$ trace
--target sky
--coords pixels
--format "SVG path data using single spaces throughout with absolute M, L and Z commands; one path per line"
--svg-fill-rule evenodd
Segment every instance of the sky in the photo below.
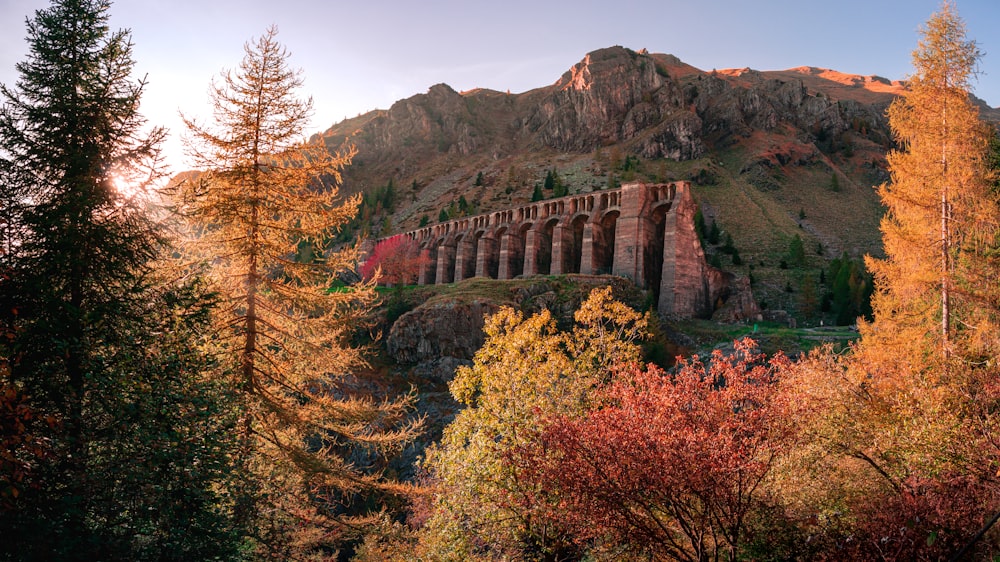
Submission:
M 141 108 L 149 122 L 169 129 L 165 152 L 173 172 L 189 168 L 180 140 L 185 131 L 178 112 L 203 121 L 210 116 L 208 87 L 224 70 L 235 68 L 243 57 L 243 45 L 261 35 L 271 24 L 278 26 L 278 40 L 290 50 L 290 65 L 303 71 L 305 85 L 301 94 L 312 97 L 315 111 L 309 134 L 323 131 L 337 122 L 427 91 L 433 85 L 444 82 L 459 92 L 479 87 L 518 93 L 551 84 L 590 51 L 615 45 L 673 55 L 702 70 L 749 67 L 758 70 L 778 70 L 800 66 L 824 67 L 848 73 L 902 79 L 912 72 L 911 53 L 917 44 L 919 27 L 940 7 L 940 0 L 510 0 L 501 2 L 474 0 L 116 0 L 111 7 L 111 28 L 131 30 L 137 74 L 149 80 Z M 955 7 L 984 54 L 974 92 L 992 106 L 1000 106 L 1000 4 L 997 0 L 954 0 Z M 17 80 L 15 64 L 27 54 L 25 19 L 50 3 L 46 0 L 0 0 L 0 82 L 12 86 Z

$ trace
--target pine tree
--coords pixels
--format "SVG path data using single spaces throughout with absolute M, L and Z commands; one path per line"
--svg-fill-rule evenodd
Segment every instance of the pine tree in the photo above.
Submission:
M 707 236 L 707 240 L 710 244 L 715 245 L 719 243 L 720 235 L 720 230 L 717 224 L 713 218 L 713 220 Z
M 0 559 L 182 559 L 227 558 L 228 533 L 223 499 L 228 475 L 225 415 L 217 394 L 198 380 L 200 363 L 208 361 L 193 341 L 199 299 L 177 307 L 177 294 L 154 277 L 150 261 L 161 251 L 161 238 L 136 194 L 159 177 L 156 165 L 161 128 L 143 134 L 145 122 L 138 110 L 145 82 L 132 80 L 132 45 L 128 31 L 109 31 L 109 2 L 102 0 L 58 0 L 28 21 L 28 57 L 16 66 L 20 76 L 15 86 L 0 86 L 4 102 L 0 115 L 0 155 L 5 212 L 10 228 L 0 281 L 0 307 L 6 340 L 0 354 L 3 389 L 19 391 L 31 416 L 25 429 L 32 443 L 45 445 L 41 455 L 19 457 L 20 469 L 30 475 L 30 487 L 3 489 L 14 500 L 0 508 Z M 127 183 L 134 191 L 119 190 Z
M 805 264 L 805 253 L 803 239 L 796 233 L 789 243 L 788 263 L 800 267 Z
M 221 83 L 212 85 L 215 122 L 207 127 L 185 117 L 192 155 L 204 173 L 199 180 L 177 186 L 178 208 L 191 222 L 195 234 L 187 248 L 211 266 L 211 278 L 223 301 L 215 322 L 218 340 L 228 354 L 226 369 L 242 399 L 243 414 L 239 429 L 241 470 L 247 474 L 248 484 L 236 500 L 240 521 L 258 520 L 275 534 L 263 540 L 272 553 L 288 540 L 289 529 L 296 526 L 301 549 L 308 550 L 330 533 L 308 532 L 312 528 L 335 525 L 354 493 L 392 486 L 364 471 L 344 457 L 398 446 L 412 437 L 412 427 L 400 421 L 409 412 L 409 400 L 386 402 L 359 397 L 343 379 L 364 362 L 349 342 L 353 327 L 375 298 L 372 285 L 355 285 L 340 291 L 328 290 L 337 283 L 337 274 L 353 266 L 357 258 L 353 250 L 331 251 L 324 244 L 357 212 L 358 198 L 340 200 L 336 184 L 354 152 L 331 155 L 321 143 L 304 143 L 302 134 L 311 113 L 311 102 L 295 96 L 302 83 L 301 72 L 288 68 L 288 51 L 278 43 L 273 26 L 246 48 L 240 67 L 223 75 Z M 303 240 L 316 246 L 317 261 L 299 264 L 288 257 Z
M 927 345 L 910 347 L 934 350 L 945 359 L 956 349 L 955 339 L 980 339 L 982 329 L 993 329 L 983 322 L 968 279 L 984 264 L 983 256 L 993 242 L 997 229 L 997 194 L 989 191 L 983 172 L 987 142 L 986 131 L 968 94 L 981 54 L 975 42 L 965 38 L 965 26 L 949 2 L 923 27 L 921 40 L 913 54 L 915 72 L 909 81 L 909 95 L 897 99 L 889 109 L 890 126 L 901 148 L 888 154 L 891 181 L 879 187 L 879 194 L 888 211 L 881 224 L 886 258 L 867 260 L 880 288 L 875 300 L 875 311 L 881 334 L 914 342 L 923 340 Z

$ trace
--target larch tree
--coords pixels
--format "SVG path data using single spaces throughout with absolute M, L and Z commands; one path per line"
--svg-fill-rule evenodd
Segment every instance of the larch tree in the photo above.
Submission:
M 4 434 L 4 501 L 0 509 L 0 559 L 13 560 L 227 559 L 236 551 L 223 497 L 229 472 L 225 400 L 199 377 L 203 362 L 209 361 L 196 342 L 205 303 L 193 288 L 162 283 L 151 264 L 163 248 L 158 228 L 134 195 L 159 177 L 157 162 L 162 129 L 148 129 L 138 109 L 145 81 L 133 78 L 132 43 L 128 31 L 111 31 L 108 26 L 110 3 L 106 0 L 57 0 L 27 21 L 28 57 L 17 65 L 17 84 L 0 86 L 0 163 L 5 231 L 0 291 L 3 342 L 0 346 L 0 391 L 19 413 L 3 427 L 16 429 L 13 442 Z
M 191 227 L 187 253 L 208 266 L 210 279 L 222 302 L 216 314 L 215 335 L 229 357 L 225 369 L 241 397 L 240 461 L 250 484 L 238 497 L 237 515 L 246 522 L 273 512 L 280 519 L 318 529 L 355 509 L 349 503 L 354 494 L 374 487 L 392 486 L 364 464 L 369 448 L 384 451 L 408 441 L 415 427 L 405 421 L 411 405 L 407 398 L 395 401 L 358 395 L 343 379 L 364 362 L 358 350 L 349 345 L 352 331 L 375 297 L 372 284 L 342 285 L 336 275 L 354 266 L 357 253 L 352 249 L 333 251 L 327 247 L 337 230 L 354 216 L 359 200 L 338 198 L 340 172 L 354 153 L 329 154 L 322 142 L 306 143 L 303 134 L 313 103 L 296 96 L 302 81 L 301 72 L 288 67 L 288 52 L 276 39 L 277 30 L 272 26 L 256 41 L 245 46 L 245 56 L 237 69 L 227 72 L 211 88 L 214 122 L 206 126 L 186 117 L 189 152 L 203 174 L 175 187 L 176 205 Z M 268 488 L 283 473 L 289 486 L 280 492 Z M 302 244 L 312 245 L 312 260 L 299 260 Z M 317 529 L 311 539 L 299 532 L 300 547 L 325 534 Z M 260 537 L 264 542 L 281 543 L 277 538 Z M 289 527 L 279 520 L 274 528 Z
M 898 559 L 935 559 L 969 541 L 997 509 L 996 467 L 1000 452 L 997 446 L 997 381 L 1000 344 L 1000 303 L 997 299 L 998 193 L 991 183 L 988 159 L 989 129 L 980 122 L 968 91 L 980 54 L 950 2 L 927 21 L 913 56 L 915 69 L 907 95 L 896 100 L 889 109 L 889 121 L 900 148 L 887 156 L 892 180 L 878 188 L 887 212 L 881 224 L 886 258 L 865 260 L 874 277 L 873 321 L 859 323 L 861 338 L 844 357 L 822 352 L 798 362 L 786 386 L 803 408 L 799 425 L 809 445 L 799 450 L 808 456 L 785 468 L 789 480 L 809 483 L 799 488 L 811 514 L 835 515 L 849 522 L 837 541 L 849 537 L 868 551 L 847 557 L 868 558 L 890 552 Z M 858 286 L 845 275 L 843 264 L 834 284 Z M 996 553 L 995 535 L 981 547 Z
M 969 94 L 981 54 L 975 42 L 967 39 L 964 25 L 952 4 L 946 1 L 925 25 L 913 57 L 915 72 L 908 81 L 908 93 L 889 106 L 889 123 L 900 148 L 887 155 L 891 180 L 878 189 L 887 211 L 881 225 L 886 259 L 866 259 L 879 288 L 874 300 L 875 328 L 866 331 L 866 335 L 887 345 L 891 338 L 907 347 L 936 353 L 943 362 L 968 344 L 981 348 L 969 351 L 981 356 L 997 347 L 984 332 L 995 332 L 996 324 L 983 317 L 984 310 L 997 307 L 981 300 L 981 287 L 970 284 L 985 263 L 983 257 L 995 244 L 998 214 L 997 193 L 989 189 L 985 169 L 988 135 Z

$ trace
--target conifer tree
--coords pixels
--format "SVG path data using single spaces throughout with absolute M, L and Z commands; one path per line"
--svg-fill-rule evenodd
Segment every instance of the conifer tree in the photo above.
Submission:
M 245 46 L 245 56 L 237 69 L 225 73 L 213 87 L 214 122 L 209 127 L 187 118 L 190 152 L 204 173 L 197 181 L 181 184 L 176 191 L 180 211 L 191 221 L 195 235 L 187 248 L 211 266 L 211 278 L 223 301 L 216 319 L 216 337 L 226 350 L 231 381 L 242 397 L 243 415 L 239 431 L 242 469 L 248 473 L 248 488 L 238 497 L 238 515 L 243 522 L 274 513 L 268 523 L 277 535 L 264 540 L 272 550 L 290 538 L 282 536 L 291 525 L 334 525 L 333 516 L 352 512 L 348 502 L 354 493 L 376 486 L 389 486 L 375 474 L 366 473 L 344 456 L 398 445 L 410 438 L 412 426 L 396 424 L 408 411 L 408 400 L 389 402 L 359 398 L 344 382 L 345 376 L 364 364 L 359 352 L 348 344 L 352 329 L 375 297 L 372 284 L 362 284 L 331 292 L 339 273 L 354 266 L 357 254 L 351 249 L 333 252 L 325 245 L 339 227 L 347 223 L 357 210 L 358 198 L 339 199 L 340 170 L 350 162 L 353 152 L 331 155 L 321 143 L 305 143 L 302 132 L 311 114 L 311 100 L 301 100 L 295 93 L 302 83 L 301 72 L 288 68 L 288 51 L 278 43 L 274 26 L 255 41 Z M 301 243 L 313 244 L 317 260 L 305 263 L 290 258 Z M 318 531 L 312 535 L 302 532 L 296 540 L 306 543 L 325 535 Z M 272 488 L 280 480 L 285 488 Z
M 927 22 L 912 60 L 916 71 L 910 79 L 908 95 L 897 99 L 889 109 L 890 125 L 901 148 L 887 155 L 892 180 L 878 189 L 887 211 L 881 225 L 886 258 L 866 260 L 879 288 L 874 305 L 879 334 L 912 342 L 923 341 L 927 345 L 910 347 L 934 350 L 945 359 L 955 350 L 955 337 L 963 340 L 978 339 L 980 330 L 989 328 L 977 319 L 976 288 L 968 285 L 969 275 L 983 265 L 983 258 L 997 232 L 997 194 L 989 191 L 984 175 L 987 133 L 969 96 L 970 82 L 975 76 L 981 52 L 975 42 L 965 38 L 965 25 L 948 2 Z
M 20 76 L 15 86 L 0 86 L 4 104 L 0 112 L 0 167 L 4 188 L 3 207 L 8 228 L 0 286 L 0 307 L 6 339 L 0 351 L 3 392 L 23 397 L 26 443 L 42 445 L 41 450 L 26 447 L 18 453 L 19 470 L 31 477 L 9 479 L 0 516 L 0 559 L 224 559 L 232 554 L 223 495 L 227 480 L 225 410 L 218 395 L 198 379 L 199 364 L 208 360 L 194 343 L 200 297 L 178 305 L 178 292 L 155 279 L 150 263 L 161 249 L 161 238 L 136 197 L 117 188 L 125 182 L 136 191 L 158 178 L 157 157 L 162 129 L 143 134 L 144 121 L 138 110 L 145 81 L 132 79 L 132 45 L 128 31 L 110 31 L 108 0 L 56 0 L 27 22 L 28 57 L 16 66 Z
M 989 188 L 984 129 L 969 98 L 969 88 L 980 54 L 975 42 L 965 39 L 965 27 L 949 1 L 924 26 L 913 60 L 915 68 L 907 96 L 898 98 L 889 109 L 890 125 L 901 149 L 889 153 L 891 181 L 878 189 L 887 211 L 881 225 L 886 258 L 865 260 L 874 277 L 873 321 L 859 323 L 861 338 L 850 355 L 816 354 L 798 364 L 799 375 L 789 385 L 804 408 L 802 426 L 812 444 L 800 450 L 811 458 L 794 460 L 794 465 L 816 467 L 825 464 L 802 497 L 822 498 L 812 513 L 833 507 L 856 521 L 849 532 L 859 551 L 845 557 L 864 560 L 892 552 L 897 559 L 963 558 L 956 552 L 995 521 L 997 442 L 998 309 L 996 297 L 997 250 L 998 194 Z M 844 310 L 863 304 L 866 290 L 862 272 L 845 257 L 831 264 L 830 277 L 841 321 Z M 982 551 L 968 559 L 988 558 L 997 549 L 993 533 Z

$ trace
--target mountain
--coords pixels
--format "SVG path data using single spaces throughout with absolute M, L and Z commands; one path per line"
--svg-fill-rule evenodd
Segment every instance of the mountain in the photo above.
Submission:
M 780 307 L 801 280 L 777 271 L 796 233 L 805 241 L 811 267 L 816 268 L 845 251 L 854 256 L 880 252 L 878 225 L 881 210 L 873 186 L 888 180 L 884 154 L 893 145 L 885 114 L 894 97 L 905 94 L 905 84 L 875 76 L 858 76 L 809 66 L 773 72 L 741 69 L 703 71 L 667 54 L 652 54 L 616 46 L 591 52 L 550 85 L 517 94 L 480 89 L 459 93 L 443 83 L 382 109 L 336 124 L 322 134 L 331 150 L 354 144 L 358 152 L 344 177 L 345 191 L 369 193 L 367 208 L 355 226 L 377 236 L 411 229 L 446 216 L 494 211 L 529 201 L 537 185 L 555 183 L 568 193 L 597 190 L 626 180 L 691 180 L 704 216 L 732 237 L 743 264 L 725 267 L 744 274 L 753 273 L 766 285 L 754 291 Z M 981 104 L 985 117 L 996 121 L 998 112 Z

